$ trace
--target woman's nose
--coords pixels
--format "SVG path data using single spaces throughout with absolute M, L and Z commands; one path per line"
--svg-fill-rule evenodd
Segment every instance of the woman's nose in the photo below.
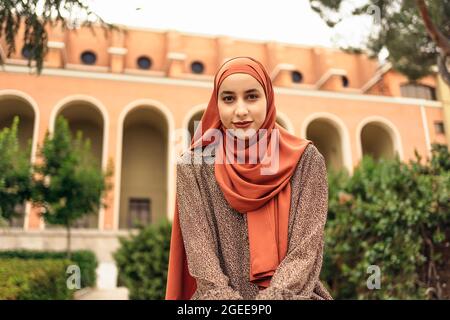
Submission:
M 241 101 L 239 102 L 238 103 L 235 111 L 237 116 L 246 116 L 244 115 L 248 114 L 248 109 L 245 103 L 246 102 Z

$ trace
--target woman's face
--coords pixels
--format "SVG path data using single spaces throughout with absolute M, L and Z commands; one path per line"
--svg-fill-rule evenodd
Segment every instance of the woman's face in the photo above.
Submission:
M 225 78 L 219 88 L 218 99 L 218 106 L 220 118 L 222 123 L 226 129 L 235 129 L 235 135 L 241 139 L 246 139 L 253 135 L 263 125 L 266 115 L 267 103 L 263 87 L 255 78 L 248 74 L 244 73 L 234 73 Z

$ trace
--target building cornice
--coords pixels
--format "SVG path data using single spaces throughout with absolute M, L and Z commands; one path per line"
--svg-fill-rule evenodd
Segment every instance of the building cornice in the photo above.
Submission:
M 84 78 L 115 81 L 143 83 L 148 83 L 160 85 L 185 86 L 199 88 L 212 89 L 213 85 L 212 81 L 203 81 L 188 79 L 151 76 L 144 76 L 133 74 L 117 74 L 102 72 L 75 70 L 43 68 L 41 75 L 46 76 L 56 76 L 76 78 Z M 329 91 L 300 88 L 296 88 L 276 87 L 275 85 L 274 90 L 276 94 L 310 97 L 359 101 L 391 104 L 421 106 L 442 108 L 442 103 L 439 101 L 433 101 L 421 99 L 398 97 L 394 97 L 371 95 L 356 93 L 344 93 Z M 3 72 L 17 73 L 22 74 L 30 74 L 30 69 L 26 66 L 5 64 L 1 68 Z M 35 71 L 32 67 L 31 72 Z

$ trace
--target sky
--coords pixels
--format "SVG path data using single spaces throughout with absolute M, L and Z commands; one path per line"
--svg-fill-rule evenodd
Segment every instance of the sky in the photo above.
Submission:
M 228 0 L 224 1 L 212 0 L 101 0 L 88 0 L 91 9 L 101 16 L 106 21 L 130 26 L 162 30 L 176 30 L 182 32 L 210 35 L 226 35 L 236 38 L 269 41 L 316 46 L 335 47 L 339 45 L 359 45 L 372 30 L 372 17 L 353 18 L 333 29 L 329 28 L 322 20 L 319 15 L 310 8 L 309 0 Z M 359 3 L 364 0 L 345 0 L 343 10 L 350 8 L 354 2 Z

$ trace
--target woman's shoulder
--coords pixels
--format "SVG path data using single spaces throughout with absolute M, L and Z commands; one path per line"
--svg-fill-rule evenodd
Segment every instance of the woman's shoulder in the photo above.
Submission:
M 177 158 L 177 166 L 182 165 L 206 165 L 214 163 L 215 153 L 215 148 L 208 147 L 204 147 L 200 149 L 185 149 Z
M 306 170 L 312 166 L 321 170 L 326 170 L 325 161 L 324 157 L 323 156 L 318 149 L 313 143 L 309 143 L 305 148 L 301 157 L 297 165 L 297 171 L 302 171 Z
M 187 165 L 192 164 L 192 154 L 191 150 L 187 149 L 186 149 L 180 153 L 177 157 L 176 162 L 177 165 Z

